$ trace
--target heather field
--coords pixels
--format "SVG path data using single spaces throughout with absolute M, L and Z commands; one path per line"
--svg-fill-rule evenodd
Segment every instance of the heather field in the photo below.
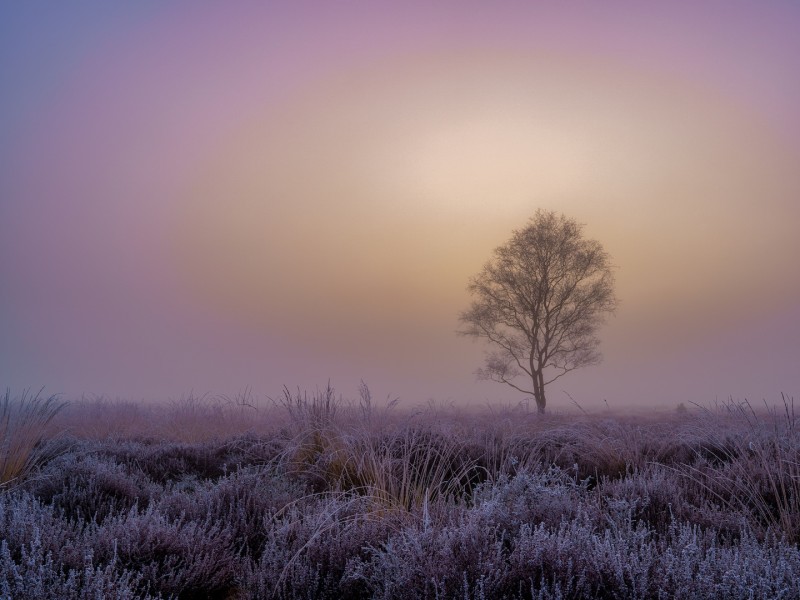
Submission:
M 800 423 L 788 396 L 775 409 L 737 401 L 648 415 L 612 413 L 534 415 L 520 406 L 466 410 L 434 404 L 414 410 L 374 402 L 364 385 L 359 399 L 342 399 L 330 388 L 309 394 L 287 390 L 272 402 L 244 394 L 231 398 L 187 397 L 158 407 L 96 398 L 62 405 L 56 397 L 5 395 L 0 406 L 0 598 L 244 598 L 800 598 Z

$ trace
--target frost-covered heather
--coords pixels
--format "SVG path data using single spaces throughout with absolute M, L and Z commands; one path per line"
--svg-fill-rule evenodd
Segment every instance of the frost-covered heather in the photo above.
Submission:
M 788 400 L 782 414 L 758 413 L 745 403 L 652 418 L 611 416 L 536 416 L 512 409 L 475 414 L 434 406 L 414 413 L 375 408 L 365 388 L 360 402 L 344 403 L 329 390 L 310 396 L 288 392 L 275 406 L 259 406 L 245 398 L 210 401 L 190 398 L 163 408 L 99 401 L 73 404 L 50 424 L 53 436 L 36 449 L 45 460 L 0 498 L 0 598 L 788 598 L 800 598 L 800 429 Z

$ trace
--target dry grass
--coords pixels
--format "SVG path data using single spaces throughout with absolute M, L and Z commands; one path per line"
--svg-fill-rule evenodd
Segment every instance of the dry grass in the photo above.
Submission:
M 713 497 L 732 509 L 751 514 L 762 538 L 769 530 L 780 531 L 793 543 L 800 543 L 800 422 L 795 412 L 794 399 L 782 395 L 783 405 L 782 410 L 766 407 L 758 412 L 748 401 L 738 402 L 730 401 L 704 413 L 704 421 L 696 436 L 704 441 L 697 451 L 698 461 L 681 467 L 683 473 L 701 486 Z
M 33 395 L 26 391 L 16 398 L 11 398 L 10 389 L 6 391 L 0 402 L 0 489 L 7 489 L 19 483 L 35 469 L 45 457 L 42 446 L 47 434 L 48 425 L 55 416 L 65 405 L 57 396 L 42 397 L 40 392 Z
M 398 510 L 408 512 L 441 500 L 463 497 L 477 482 L 486 478 L 476 458 L 465 454 L 461 436 L 449 434 L 437 427 L 432 407 L 422 415 L 416 413 L 412 418 L 394 414 L 392 402 L 382 411 L 372 405 L 368 389 L 362 385 L 359 405 L 345 404 L 329 387 L 312 395 L 299 392 L 293 395 L 286 388 L 279 404 L 289 415 L 294 436 L 287 443 L 284 458 L 289 474 L 304 479 L 315 492 L 352 492 L 371 498 L 381 510 Z
M 362 435 L 351 440 L 347 448 L 345 467 L 339 484 L 342 488 L 358 490 L 369 495 L 382 505 L 411 512 L 434 503 L 447 502 L 468 496 L 472 489 L 477 483 L 486 479 L 486 469 L 480 466 L 477 459 L 464 452 L 464 447 L 458 438 L 445 435 L 433 428 L 421 428 L 406 426 L 381 436 Z
M 144 403 L 102 397 L 84 398 L 71 402 L 65 410 L 59 412 L 51 425 L 51 429 L 66 432 L 78 438 L 89 439 L 149 439 L 161 441 L 177 441 L 190 443 L 224 439 L 247 433 L 263 434 L 273 430 L 287 419 L 270 405 L 263 405 L 253 398 L 248 389 L 232 397 L 188 394 L 164 403 Z

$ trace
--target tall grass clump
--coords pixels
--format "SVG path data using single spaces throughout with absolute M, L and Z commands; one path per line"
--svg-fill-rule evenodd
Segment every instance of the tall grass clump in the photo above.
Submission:
M 362 435 L 350 439 L 347 449 L 345 466 L 339 483 L 341 487 L 366 493 L 383 506 L 410 512 L 434 503 L 440 503 L 467 498 L 475 486 L 486 479 L 486 469 L 480 466 L 477 459 L 466 453 L 464 445 L 456 436 L 450 436 L 429 426 L 423 427 L 408 424 L 398 430 L 385 432 L 380 435 Z
M 733 427 L 706 427 L 704 437 L 705 441 L 696 463 L 685 467 L 684 472 L 707 491 L 709 495 L 731 509 L 748 515 L 753 526 L 763 536 L 770 530 L 777 531 L 794 543 L 800 543 L 800 420 L 795 412 L 794 400 L 782 394 L 783 406 L 779 409 L 765 407 L 764 411 L 756 411 L 749 401 L 737 402 L 729 401 L 718 408 L 717 415 L 707 411 L 707 416 L 717 421 L 728 420 Z
M 422 420 L 405 419 L 392 422 L 387 417 L 394 406 L 391 401 L 382 415 L 372 404 L 370 390 L 361 382 L 359 405 L 346 405 L 335 393 L 331 385 L 311 396 L 300 392 L 293 394 L 285 388 L 282 398 L 275 403 L 290 416 L 293 438 L 287 441 L 284 459 L 289 473 L 306 481 L 314 492 L 347 492 L 370 497 L 379 505 L 380 510 L 393 509 L 408 512 L 434 502 L 464 498 L 476 484 L 486 479 L 486 469 L 481 467 L 477 456 L 470 456 L 461 437 L 438 427 L 431 407 L 417 415 Z
M 25 390 L 18 398 L 13 398 L 8 388 L 0 401 L 0 490 L 7 489 L 17 484 L 33 471 L 45 459 L 45 454 L 42 450 L 42 444 L 46 436 L 48 425 L 55 416 L 66 404 L 53 395 L 45 398 L 41 396 L 41 391 L 33 395 Z
M 307 392 L 302 392 L 298 389 L 294 394 L 285 386 L 280 397 L 272 401 L 276 406 L 285 410 L 294 424 L 303 428 L 323 429 L 333 424 L 339 411 L 342 401 L 336 397 L 335 389 L 328 383 L 325 389 L 309 396 Z

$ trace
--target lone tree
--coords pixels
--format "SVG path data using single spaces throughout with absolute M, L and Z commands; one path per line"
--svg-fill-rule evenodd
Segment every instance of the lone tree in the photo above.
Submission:
M 618 301 L 614 294 L 614 279 L 609 255 L 598 241 L 583 239 L 581 224 L 563 215 L 539 209 L 524 229 L 514 231 L 508 242 L 494 251 L 494 256 L 470 282 L 467 288 L 473 298 L 472 306 L 459 317 L 465 327 L 458 333 L 488 340 L 495 348 L 486 358 L 485 367 L 477 371 L 478 378 L 503 383 L 534 398 L 539 413 L 544 413 L 546 405 L 545 387 L 567 373 L 580 367 L 598 363 L 601 359 L 597 331 L 607 315 L 615 311 Z M 531 385 L 514 383 L 523 377 Z

